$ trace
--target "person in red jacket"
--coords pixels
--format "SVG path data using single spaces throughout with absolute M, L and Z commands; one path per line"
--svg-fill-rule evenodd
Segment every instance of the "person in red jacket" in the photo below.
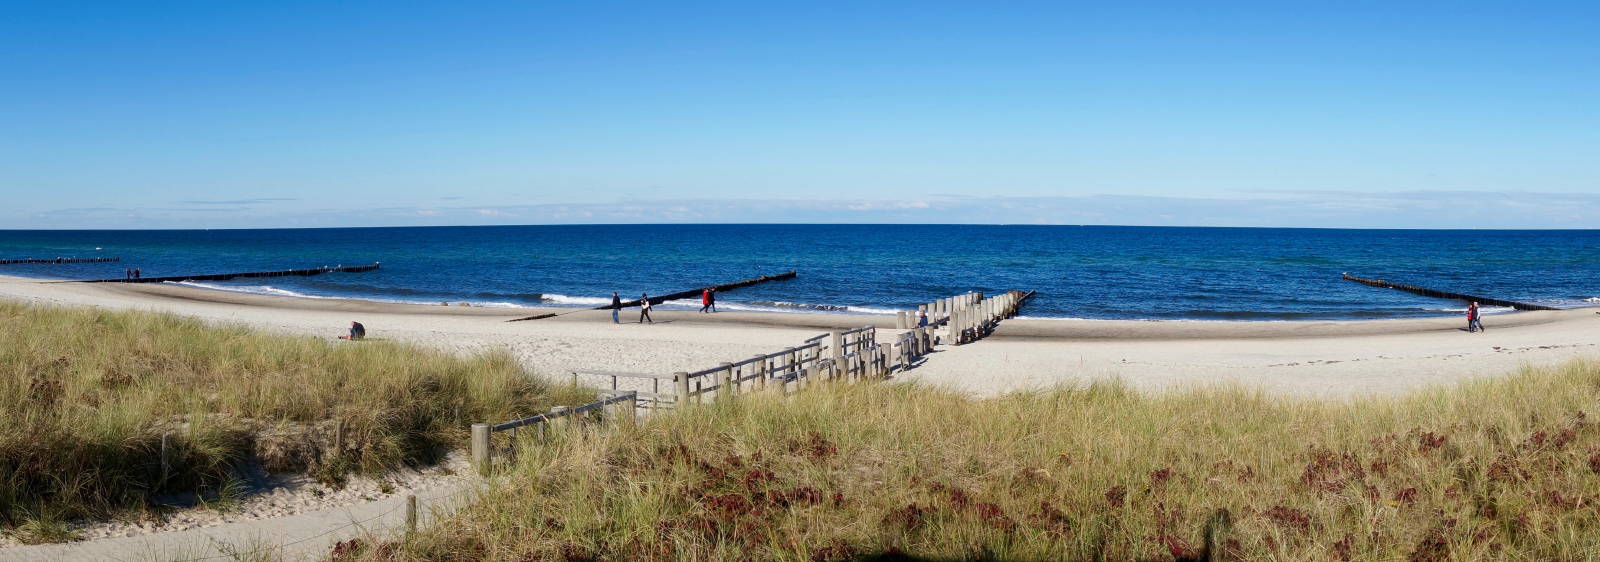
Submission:
M 1478 302 L 1471 302 L 1467 310 L 1468 332 L 1480 332 L 1485 331 L 1481 323 L 1481 315 Z
M 710 289 L 703 289 L 702 294 L 702 307 L 699 311 L 706 314 L 712 305 L 712 298 Z

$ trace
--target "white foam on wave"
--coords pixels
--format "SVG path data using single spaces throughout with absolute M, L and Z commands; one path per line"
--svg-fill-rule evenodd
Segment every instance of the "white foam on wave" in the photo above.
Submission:
M 325 296 L 312 295 L 274 287 L 268 285 L 254 286 L 223 286 L 190 281 L 180 281 L 178 282 L 169 282 L 179 285 L 203 289 L 230 292 L 301 298 L 319 299 L 338 298 Z
M 394 304 L 436 305 L 440 302 L 448 302 L 454 305 L 464 302 L 474 307 L 499 308 L 526 308 L 526 306 L 517 303 L 490 301 L 432 301 L 389 299 L 318 295 L 297 292 L 268 285 L 250 286 L 227 286 L 188 281 L 166 282 L 200 289 L 239 293 L 312 299 L 339 299 L 358 300 Z
M 609 305 L 611 301 L 610 297 L 580 297 L 548 293 L 544 293 L 540 295 L 542 301 L 546 303 L 558 305 L 583 306 L 594 306 Z

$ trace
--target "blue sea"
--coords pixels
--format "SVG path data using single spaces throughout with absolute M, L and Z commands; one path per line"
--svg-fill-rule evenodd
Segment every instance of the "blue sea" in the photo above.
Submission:
M 885 312 L 968 291 L 1035 290 L 1038 296 L 1024 309 L 1024 316 L 1108 319 L 1261 320 L 1361 319 L 1455 315 L 1463 305 L 1340 280 L 1343 273 L 1490 297 L 1569 307 L 1600 305 L 1600 231 L 1442 231 L 1067 226 L 854 225 L 607 225 L 599 226 L 424 227 L 323 229 L 135 231 L 0 231 L 0 258 L 120 256 L 121 263 L 0 265 L 0 274 L 58 279 L 121 278 L 125 267 L 139 267 L 146 277 L 382 263 L 379 271 L 189 284 L 212 289 L 313 298 L 335 297 L 418 303 L 467 302 L 484 306 L 591 306 L 609 302 L 609 292 L 661 294 L 797 269 L 799 278 L 726 292 L 718 301 L 723 309 L 801 312 Z

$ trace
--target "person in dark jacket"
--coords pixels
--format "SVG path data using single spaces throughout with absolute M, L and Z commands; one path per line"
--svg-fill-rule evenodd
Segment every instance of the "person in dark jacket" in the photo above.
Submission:
M 708 290 L 707 294 L 708 304 L 711 313 L 717 312 L 715 305 L 716 303 L 716 289 L 713 288 Z
M 619 316 L 622 305 L 618 292 L 614 291 L 612 295 L 612 303 L 611 303 L 613 323 L 618 324 L 620 323 Z
M 650 317 L 650 313 L 652 306 L 647 294 L 642 294 L 640 307 L 641 309 L 639 323 L 643 323 L 648 322 L 653 324 L 653 321 Z
M 352 341 L 363 340 L 366 334 L 365 328 L 360 322 L 352 321 L 348 335 L 340 336 L 340 339 L 350 340 Z
M 1481 315 L 1478 302 L 1471 302 L 1467 310 L 1468 332 L 1480 332 L 1485 331 L 1481 323 Z

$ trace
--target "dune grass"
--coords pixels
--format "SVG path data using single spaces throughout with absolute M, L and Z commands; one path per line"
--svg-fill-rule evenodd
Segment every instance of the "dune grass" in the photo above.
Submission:
M 749 394 L 732 401 L 653 416 L 637 427 L 591 426 L 525 445 L 518 461 L 480 503 L 409 538 L 364 549 L 368 559 L 844 560 L 849 559 L 1140 560 L 1209 559 L 1351 560 L 1575 560 L 1600 558 L 1600 364 L 1582 362 L 1389 399 L 1326 402 L 1275 398 L 1229 388 L 1149 396 L 1113 384 L 980 400 L 908 384 L 821 385 L 788 398 Z
M 466 442 L 466 429 L 473 421 L 498 420 L 578 399 L 573 389 L 555 388 L 531 376 L 505 354 L 467 358 L 382 342 L 344 342 L 261 333 L 162 314 L 40 307 L 0 302 L 0 464 L 0 528 L 41 540 L 60 540 L 59 524 L 62 520 L 143 509 L 160 496 L 222 493 L 234 487 L 238 467 L 256 463 L 273 472 L 310 472 L 334 481 L 350 470 L 381 471 L 406 464 L 427 464 Z M 331 450 L 336 419 L 345 425 L 342 455 Z M 167 435 L 166 462 L 162 463 L 162 435 Z

